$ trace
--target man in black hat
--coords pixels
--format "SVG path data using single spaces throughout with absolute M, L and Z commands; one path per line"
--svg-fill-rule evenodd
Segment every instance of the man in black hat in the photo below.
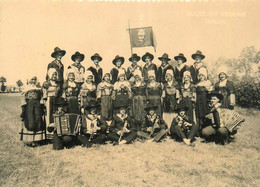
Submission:
M 176 111 L 178 114 L 174 119 L 173 117 L 173 121 L 172 121 L 170 130 L 171 136 L 177 135 L 177 137 L 181 139 L 186 145 L 192 146 L 191 141 L 193 140 L 199 129 L 199 126 L 189 119 L 187 115 L 186 114 L 186 110 L 187 112 L 189 108 L 183 105 L 179 105 L 176 110 Z
M 161 61 L 161 65 L 158 69 L 157 76 L 157 82 L 162 83 L 166 83 L 165 77 L 166 71 L 170 69 L 173 70 L 173 68 L 168 62 L 172 59 L 168 58 L 168 54 L 166 53 L 165 52 L 162 56 L 162 57 L 157 58 Z
M 226 140 L 228 139 L 228 130 L 224 125 L 222 120 L 220 117 L 220 111 L 221 101 L 223 98 L 223 96 L 217 92 L 215 91 L 214 91 L 209 94 L 208 95 L 208 99 L 210 100 L 209 105 L 210 109 L 210 113 L 207 115 L 205 117 L 202 130 L 202 136 L 205 137 L 206 141 L 214 141 L 223 145 L 224 145 Z
M 179 84 L 182 83 L 183 78 L 183 74 L 184 72 L 189 70 L 189 67 L 185 64 L 187 60 L 185 56 L 181 53 L 178 53 L 180 54 L 176 56 L 173 58 L 177 61 L 177 65 L 174 69 L 174 75 L 176 80 Z
M 94 82 L 96 86 L 100 83 L 102 82 L 103 70 L 100 66 L 99 64 L 102 60 L 102 57 L 97 53 L 95 53 L 92 57 L 91 55 L 91 59 L 94 63 L 94 66 L 91 66 L 87 69 L 90 71 L 91 71 L 94 77 Z
M 123 65 L 125 60 L 124 57 L 118 56 L 120 55 L 117 55 L 112 62 L 115 65 L 114 68 L 111 69 L 110 73 L 112 77 L 111 84 L 115 84 L 115 83 L 118 79 L 118 75 L 119 71 L 126 73 L 126 70 L 121 66 Z
M 142 69 L 141 66 L 140 66 L 137 64 L 139 60 L 140 62 L 140 56 L 136 55 L 138 54 L 133 54 L 129 59 L 130 63 L 131 62 L 133 63 L 128 67 L 126 75 L 127 75 L 127 79 L 130 80 L 134 75 L 135 71 L 141 71 L 142 73 Z M 131 82 L 133 82 L 132 80 Z
M 192 78 L 194 84 L 197 84 L 198 82 L 198 74 L 200 69 L 202 68 L 206 69 L 207 72 L 207 69 L 205 65 L 203 65 L 202 61 L 205 57 L 200 50 L 197 50 L 195 54 L 192 54 L 192 57 L 195 61 L 193 65 L 191 67 L 190 65 L 190 70 Z
M 155 113 L 155 110 L 159 107 L 157 106 L 156 106 L 148 104 L 149 105 L 145 107 L 145 111 L 148 113 L 145 116 L 145 123 L 141 125 L 141 127 L 137 133 L 138 137 L 148 139 L 149 142 L 153 141 L 158 142 L 164 137 L 167 135 L 167 126 L 163 119 L 159 118 L 161 117 Z
M 72 61 L 74 61 L 74 63 L 72 65 L 68 66 L 68 69 L 72 69 L 74 73 L 75 77 L 75 83 L 76 83 L 81 86 L 84 82 L 84 77 L 85 69 L 81 64 L 81 63 L 84 59 L 85 58 L 84 54 L 82 54 L 77 51 L 76 53 L 71 56 Z
M 146 52 L 142 57 L 142 61 L 146 63 L 143 68 L 143 74 L 144 80 L 147 84 L 148 80 L 148 71 L 153 70 L 156 72 L 156 81 L 157 79 L 157 66 L 153 63 L 152 62 L 153 58 L 154 60 L 154 56 L 148 52 Z

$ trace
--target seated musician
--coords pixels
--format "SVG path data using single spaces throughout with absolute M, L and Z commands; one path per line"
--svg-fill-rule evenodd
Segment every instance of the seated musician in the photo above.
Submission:
M 185 106 L 182 104 L 177 107 L 176 111 L 178 114 L 174 119 L 173 117 L 173 121 L 172 121 L 170 130 L 171 136 L 177 135 L 177 137 L 181 139 L 186 145 L 193 146 L 193 144 L 191 144 L 191 142 L 194 138 L 196 134 L 199 129 L 199 126 L 196 124 L 191 120 L 190 120 L 186 114 L 186 110 L 187 112 L 189 108 Z
M 223 96 L 217 92 L 214 91 L 207 95 L 210 100 L 209 106 L 210 110 L 210 113 L 206 115 L 203 121 L 202 134 L 203 137 L 205 137 L 206 141 L 214 141 L 223 145 L 225 144 L 225 142 L 228 138 L 228 130 L 224 125 L 222 119 L 220 118 L 221 102 L 222 98 L 223 100 Z
M 161 119 L 159 115 L 155 113 L 155 111 L 158 107 L 159 106 L 149 105 L 145 107 L 145 109 L 147 112 L 147 114 L 145 116 L 145 122 L 143 125 L 142 124 L 140 129 L 137 133 L 138 137 L 141 138 L 150 139 L 147 141 L 153 141 L 158 142 L 164 137 L 167 135 L 167 126 L 165 122 Z
M 118 112 L 114 117 L 111 124 L 110 128 L 110 132 L 107 136 L 109 140 L 114 142 L 114 145 L 119 144 L 119 145 L 122 144 L 130 143 L 135 140 L 137 136 L 135 127 L 132 119 L 127 113 L 127 107 L 129 106 L 124 103 L 117 103 L 114 105 Z
M 90 146 L 93 144 L 104 144 L 106 139 L 106 134 L 105 136 L 106 129 L 105 125 L 102 123 L 100 119 L 101 117 L 98 113 L 99 104 L 95 101 L 91 101 L 88 106 L 85 107 L 85 112 L 82 116 L 82 123 L 81 132 L 82 136 L 79 136 L 78 139 L 83 141 L 87 138 L 90 144 Z

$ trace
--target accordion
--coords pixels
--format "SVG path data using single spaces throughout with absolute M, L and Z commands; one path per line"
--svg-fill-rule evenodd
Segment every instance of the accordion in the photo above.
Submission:
M 58 135 L 74 135 L 74 136 L 78 134 L 79 132 L 80 124 L 79 126 L 80 120 L 80 115 L 76 114 L 73 114 L 67 113 L 63 115 L 54 115 L 54 121 L 57 127 L 56 130 Z
M 246 120 L 242 117 L 236 112 L 232 110 L 226 109 L 220 109 L 219 112 L 220 120 L 223 125 L 227 128 L 229 132 L 232 132 L 237 126 L 242 125 L 240 124 Z M 208 115 L 207 114 L 206 118 L 213 120 L 213 124 L 214 123 L 214 119 L 212 113 Z

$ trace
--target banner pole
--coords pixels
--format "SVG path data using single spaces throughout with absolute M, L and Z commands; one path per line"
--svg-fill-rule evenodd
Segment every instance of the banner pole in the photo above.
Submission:
M 128 27 L 130 28 L 128 28 L 130 40 L 131 56 L 132 58 L 133 55 L 132 43 L 131 39 L 130 26 L 130 21 L 128 19 Z

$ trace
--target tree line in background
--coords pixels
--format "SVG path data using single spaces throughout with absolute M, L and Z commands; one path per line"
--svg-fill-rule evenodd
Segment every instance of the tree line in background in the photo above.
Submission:
M 244 107 L 251 107 L 260 109 L 260 75 L 259 77 L 260 68 L 259 64 L 260 58 L 260 51 L 257 51 L 254 46 L 250 46 L 243 49 L 241 53 L 238 58 L 227 59 L 225 58 L 219 58 L 214 64 L 208 65 L 209 71 L 209 78 L 215 83 L 218 78 L 218 69 L 223 67 L 227 68 L 229 78 L 234 84 L 236 92 L 236 101 L 237 105 Z M 18 91 L 15 87 L 11 88 L 7 88 L 5 85 L 6 81 L 7 81 L 5 77 L 1 76 L 0 78 L 1 88 L 1 92 L 21 92 L 21 87 L 24 85 L 20 79 L 16 82 L 18 89 Z

